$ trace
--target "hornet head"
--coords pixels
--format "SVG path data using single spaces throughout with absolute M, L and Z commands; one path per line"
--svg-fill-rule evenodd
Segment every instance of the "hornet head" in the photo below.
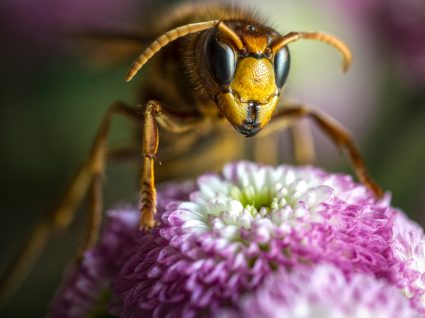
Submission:
M 284 85 L 288 75 L 290 62 L 289 52 L 286 46 L 280 48 L 277 52 L 273 52 L 269 46 L 274 37 L 278 36 L 277 32 L 261 25 L 235 23 L 228 23 L 235 28 L 235 32 L 227 27 L 223 31 L 219 28 L 210 30 L 205 41 L 204 52 L 206 59 L 206 65 L 209 73 L 219 88 L 213 98 L 224 117 L 241 133 L 246 136 L 252 136 L 256 134 L 269 122 L 279 100 L 280 90 Z M 226 32 L 231 32 L 231 37 Z

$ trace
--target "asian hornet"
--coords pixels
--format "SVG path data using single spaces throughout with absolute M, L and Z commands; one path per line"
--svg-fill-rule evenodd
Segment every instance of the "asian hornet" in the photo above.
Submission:
M 198 131 L 211 132 L 211 127 L 229 122 L 242 136 L 251 137 L 259 133 L 265 134 L 287 128 L 303 117 L 309 117 L 340 148 L 346 150 L 359 180 L 374 192 L 378 197 L 382 195 L 382 190 L 369 176 L 362 157 L 349 133 L 333 119 L 319 111 L 303 105 L 287 105 L 280 107 L 283 90 L 290 70 L 290 58 L 289 45 L 301 39 L 320 41 L 333 47 L 343 56 L 342 71 L 349 70 L 352 59 L 351 51 L 342 41 L 331 35 L 320 32 L 291 32 L 282 34 L 272 28 L 252 11 L 234 6 L 220 5 L 200 6 L 186 5 L 179 8 L 172 14 L 156 20 L 145 33 L 136 34 L 135 38 L 143 42 L 150 39 L 151 43 L 134 61 L 125 78 L 129 82 L 143 66 L 152 59 L 155 76 L 146 76 L 142 93 L 143 108 L 132 107 L 120 102 L 111 105 L 101 123 L 87 160 L 78 172 L 60 202 L 44 221 L 37 225 L 27 243 L 1 283 L 1 298 L 7 298 L 23 279 L 44 245 L 52 230 L 66 228 L 72 220 L 76 210 L 88 192 L 90 203 L 90 225 L 83 249 L 91 247 L 96 241 L 101 221 L 102 205 L 102 177 L 108 155 L 107 138 L 112 118 L 118 114 L 133 120 L 142 127 L 142 148 L 140 228 L 146 230 L 155 225 L 156 199 L 154 164 L 160 141 L 160 134 L 187 135 Z

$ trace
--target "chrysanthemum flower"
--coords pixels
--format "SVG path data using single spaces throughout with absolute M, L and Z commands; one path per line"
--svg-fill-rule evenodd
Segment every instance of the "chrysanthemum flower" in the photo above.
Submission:
M 340 285 L 335 285 L 335 294 L 329 293 L 328 304 L 323 298 L 315 299 L 307 294 L 284 294 L 285 299 L 299 298 L 301 302 L 311 302 L 311 307 L 306 307 L 308 317 L 314 316 L 312 309 L 335 302 L 335 312 L 348 313 L 354 317 L 357 312 L 352 307 L 357 302 L 360 309 L 370 313 L 382 312 L 382 317 L 395 317 L 392 312 L 401 312 L 406 318 L 415 310 L 420 313 L 425 303 L 423 274 L 425 270 L 424 236 L 418 227 L 389 205 L 389 196 L 379 201 L 365 187 L 354 182 L 349 176 L 327 173 L 317 168 L 282 166 L 276 168 L 245 162 L 228 164 L 221 174 L 202 175 L 196 183 L 170 184 L 159 190 L 157 226 L 149 232 L 137 232 L 136 219 L 137 211 L 115 212 L 109 222 L 117 228 L 126 230 L 124 238 L 106 228 L 98 247 L 88 252 L 82 266 L 75 271 L 55 300 L 52 313 L 57 313 L 64 306 L 78 306 L 89 293 L 84 308 L 86 313 L 97 301 L 101 290 L 108 286 L 111 297 L 108 307 L 111 313 L 124 317 L 209 317 L 231 312 L 236 313 L 246 310 L 246 299 L 255 299 L 256 293 L 271 287 L 268 281 L 278 273 L 277 280 L 303 284 L 299 288 L 312 288 L 312 295 L 319 292 L 315 284 L 323 273 L 325 280 L 335 277 Z M 364 287 L 364 293 L 370 292 L 371 286 L 375 286 L 373 297 L 377 298 L 368 302 L 356 294 Z M 347 301 L 338 302 L 330 295 L 336 295 L 347 285 Z M 294 313 L 298 305 L 281 303 L 286 313 Z M 398 311 L 381 310 L 391 301 Z M 115 243 L 109 248 L 107 242 L 111 235 Z M 326 270 L 321 270 L 319 264 L 327 264 Z M 405 296 L 397 297 L 395 289 Z M 311 285 L 302 282 L 311 279 Z M 311 269 L 310 273 L 301 274 Z
M 397 285 L 401 288 L 404 294 L 411 299 L 412 306 L 418 309 L 421 313 L 425 315 L 425 242 L 423 229 L 416 224 L 407 219 L 404 215 L 398 213 L 393 230 L 393 239 L 391 242 L 391 247 L 394 254 L 398 261 L 394 270 L 398 273 Z
M 108 223 L 96 247 L 86 252 L 80 264 L 70 269 L 70 273 L 61 287 L 55 300 L 52 304 L 50 312 L 52 317 L 85 317 L 97 310 L 104 311 L 104 308 L 98 308 L 98 304 L 102 306 L 110 293 L 110 283 L 123 266 L 125 260 L 124 256 L 126 248 L 133 242 L 137 233 L 137 214 L 132 211 L 121 210 L 123 211 L 112 211 L 108 213 Z
M 282 270 L 268 277 L 262 285 L 254 292 L 241 298 L 239 309 L 224 310 L 218 314 L 223 318 L 260 317 L 278 318 L 282 317 L 293 318 L 306 318 L 310 317 L 319 318 L 373 318 L 382 317 L 407 318 L 420 317 L 420 315 L 411 308 L 397 288 L 382 280 L 378 280 L 370 275 L 355 273 L 348 279 L 339 269 L 334 266 L 324 264 L 311 267 L 303 266 L 296 266 L 293 271 L 289 272 Z

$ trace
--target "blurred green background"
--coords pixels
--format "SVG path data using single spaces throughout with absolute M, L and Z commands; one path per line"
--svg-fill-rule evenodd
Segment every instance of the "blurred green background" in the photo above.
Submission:
M 44 215 L 60 196 L 76 169 L 86 156 L 102 115 L 113 100 L 121 100 L 136 104 L 137 83 L 126 84 L 122 78 L 131 60 L 102 67 L 76 42 L 63 35 L 71 30 L 136 26 L 145 27 L 143 17 L 157 14 L 162 6 L 169 5 L 171 1 L 115 0 L 47 0 L 43 1 L 5 0 L 0 3 L 1 47 L 0 123 L 2 195 L 2 209 L 0 221 L 0 272 L 4 271 L 36 222 Z M 286 92 L 286 97 L 314 105 L 334 116 L 352 132 L 364 155 L 371 174 L 384 189 L 392 193 L 393 203 L 419 222 L 425 224 L 425 4 L 422 0 L 395 1 L 377 0 L 369 1 L 307 0 L 299 1 L 282 0 L 278 1 L 250 1 L 280 32 L 300 30 L 307 31 L 321 30 L 337 35 L 349 44 L 354 54 L 353 69 L 345 76 L 339 70 L 340 56 L 321 43 L 298 43 L 291 46 L 292 66 Z M 42 317 L 66 266 L 72 258 L 84 231 L 85 210 L 83 206 L 69 232 L 54 237 L 29 277 L 1 317 Z M 107 208 L 123 202 L 136 202 L 138 188 L 137 162 L 112 164 L 108 169 L 105 194 Z M 352 172 L 345 158 L 340 156 L 331 143 L 314 129 L 318 152 L 318 165 L 332 171 Z M 117 119 L 111 139 L 112 144 L 127 141 L 134 131 L 123 121 Z

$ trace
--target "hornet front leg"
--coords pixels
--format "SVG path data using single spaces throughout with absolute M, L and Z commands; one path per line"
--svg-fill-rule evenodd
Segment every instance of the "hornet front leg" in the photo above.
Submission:
M 183 120 L 175 118 L 167 112 L 165 108 L 161 106 L 159 102 L 152 100 L 147 103 L 144 116 L 142 153 L 143 157 L 143 164 L 140 184 L 141 188 L 140 207 L 141 216 L 140 223 L 140 228 L 145 229 L 152 228 L 155 224 L 154 216 L 156 212 L 156 191 L 154 177 L 154 161 L 158 151 L 159 139 L 158 125 L 165 130 L 174 133 L 184 133 L 188 131 L 199 127 L 206 123 L 199 117 L 192 118 L 191 120 Z
M 307 117 L 313 120 L 320 130 L 326 134 L 340 150 L 346 150 L 350 160 L 353 166 L 358 179 L 375 194 L 378 198 L 383 196 L 384 192 L 380 187 L 369 175 L 364 160 L 353 139 L 343 126 L 330 116 L 313 108 L 303 105 L 288 105 L 273 116 L 273 118 L 269 125 L 264 128 L 264 135 L 289 127 L 301 119 Z

